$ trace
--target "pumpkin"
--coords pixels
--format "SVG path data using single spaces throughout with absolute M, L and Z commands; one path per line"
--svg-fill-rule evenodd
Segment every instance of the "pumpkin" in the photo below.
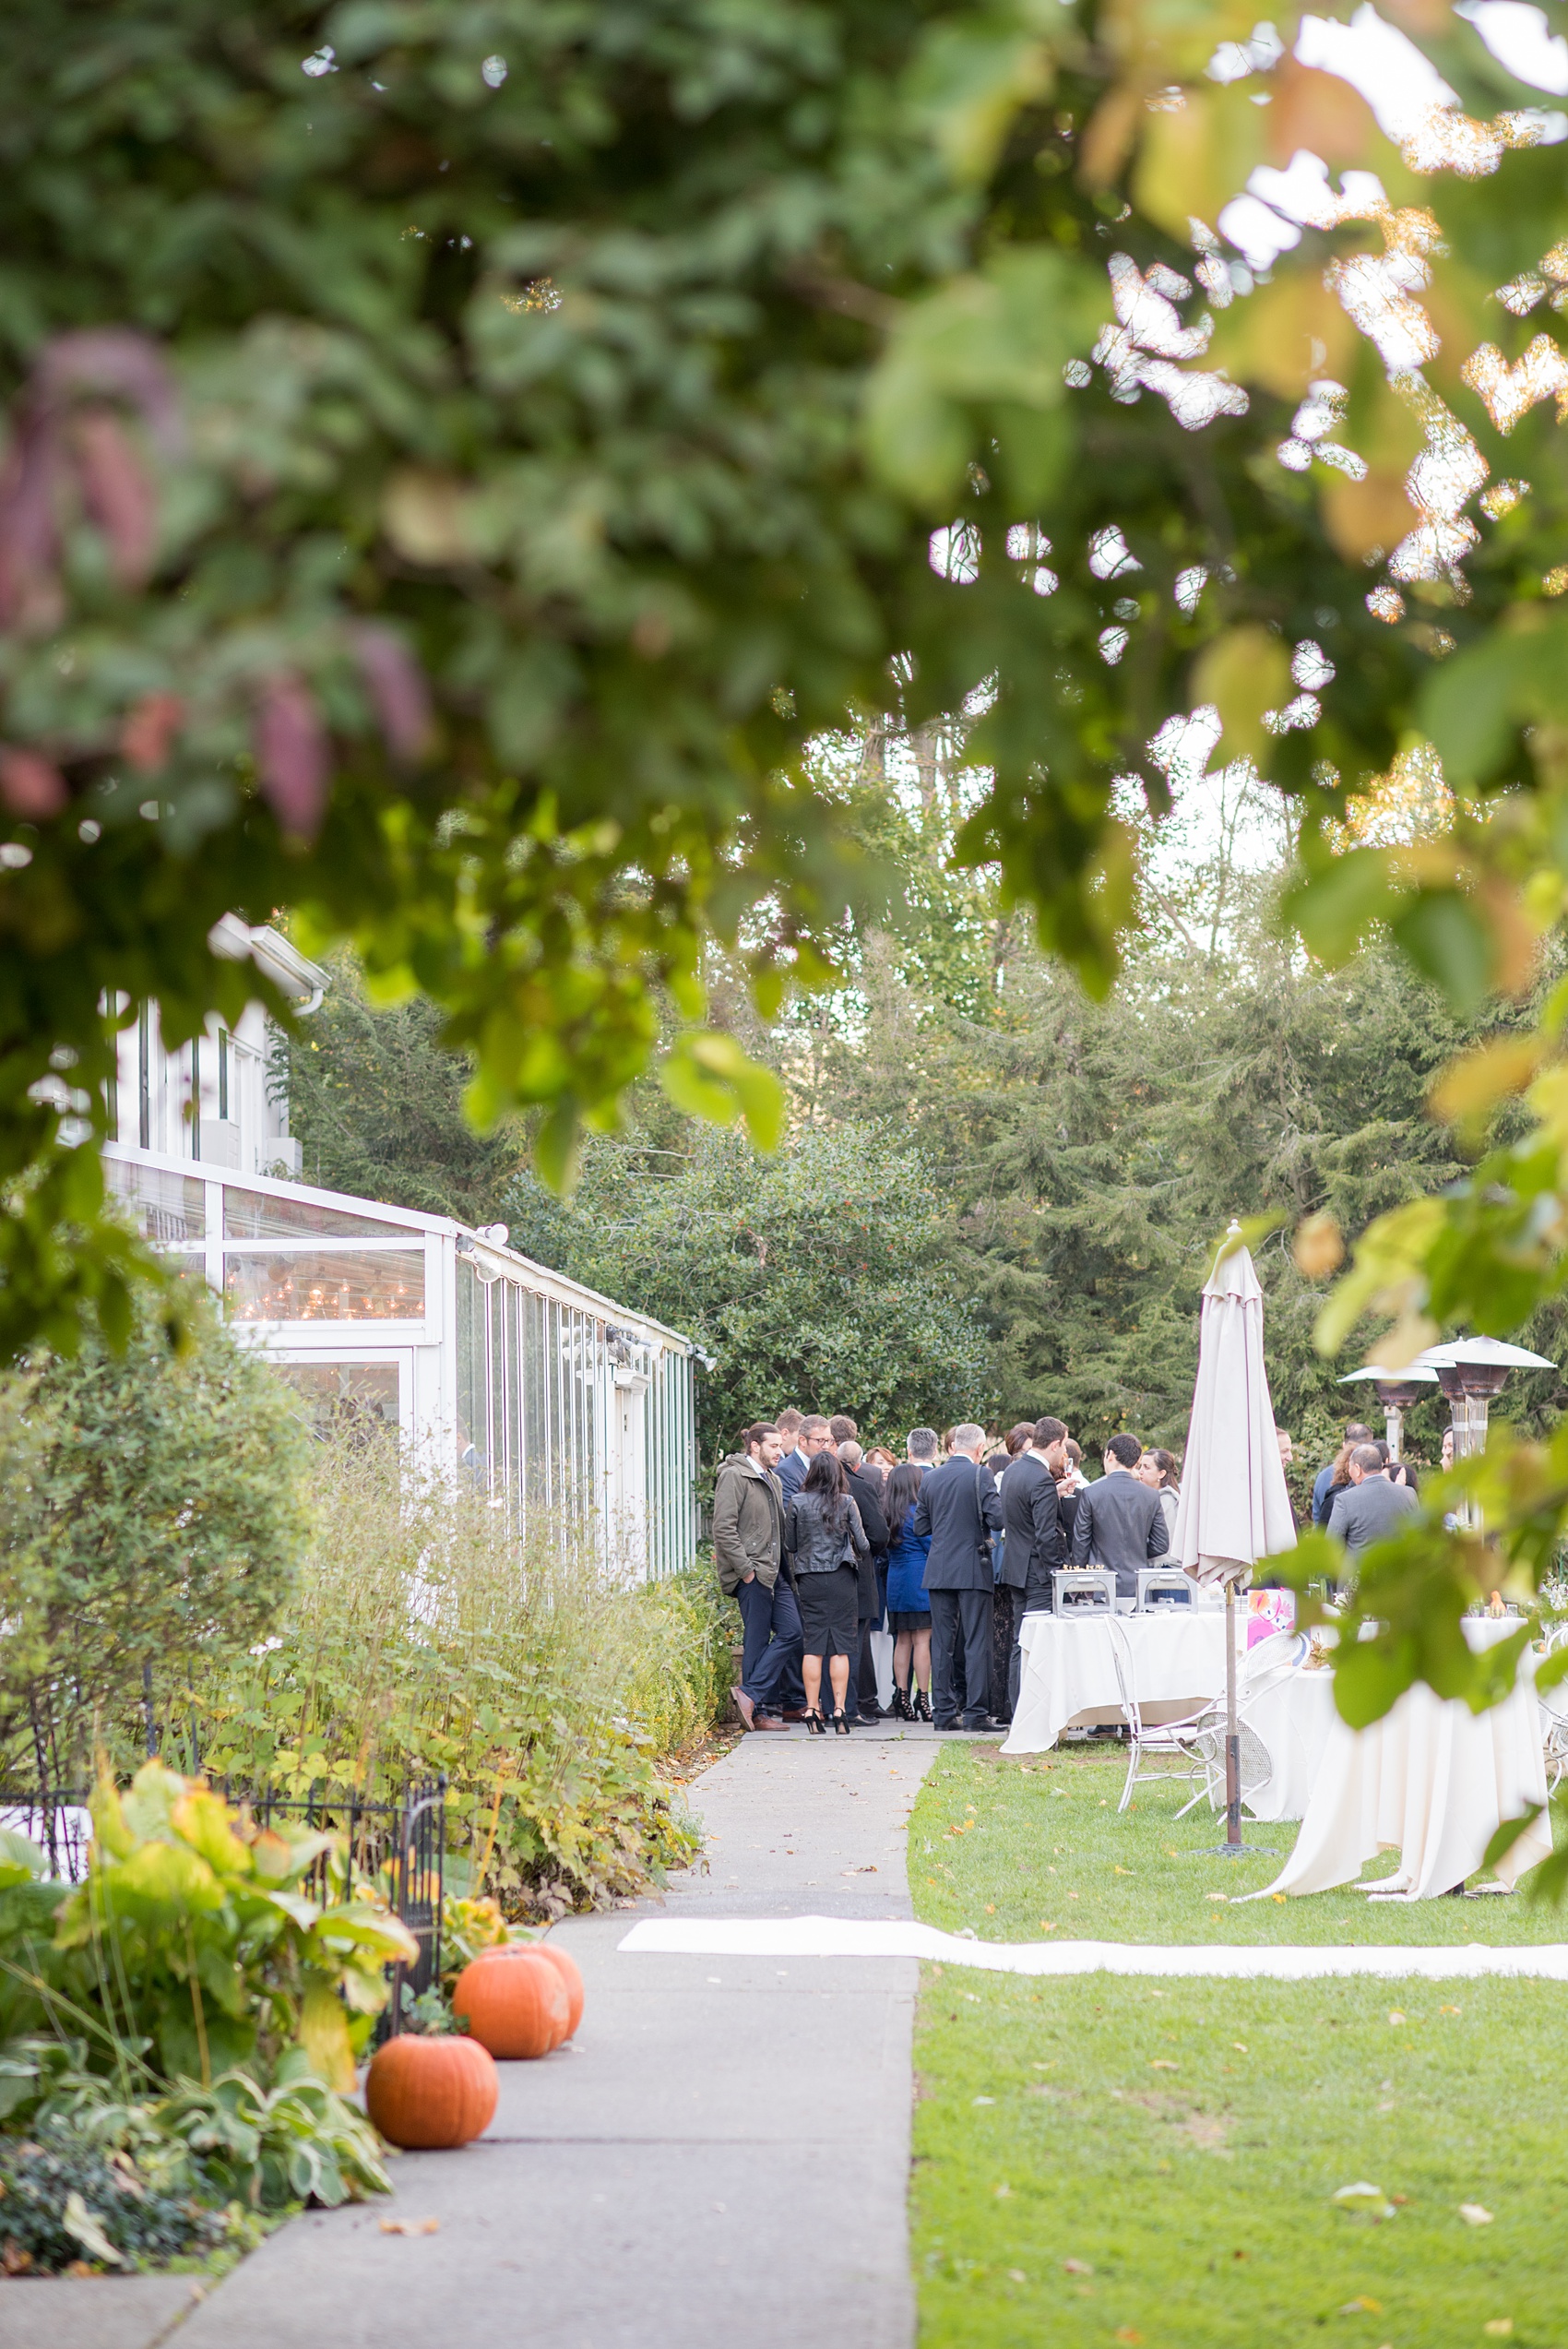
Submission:
M 585 2001 L 585 1985 L 579 1968 L 564 1948 L 548 1939 L 539 1941 L 513 1940 L 495 1945 L 482 1952 L 485 1957 L 519 1955 L 541 1957 L 553 1965 L 566 1985 L 569 2009 L 565 2038 L 574 2037 L 581 2021 Z
M 495 2114 L 499 2080 L 491 2056 L 474 2040 L 457 2035 L 419 2035 L 403 2033 L 384 2044 L 372 2060 L 365 2084 L 366 2109 L 374 2125 L 392 2144 L 408 2149 L 453 2148 L 480 2136 Z
M 481 1952 L 457 1977 L 452 1998 L 454 2015 L 467 2021 L 471 2036 L 494 2057 L 532 2059 L 547 2055 L 568 2035 L 571 2006 L 565 1979 L 556 1966 L 546 1961 L 537 1945 Z
M 535 1945 L 539 1954 L 557 1969 L 567 1988 L 569 2017 L 565 2036 L 569 2039 L 575 2035 L 582 2018 L 585 1999 L 585 1985 L 579 1968 L 564 1948 L 548 1939 Z

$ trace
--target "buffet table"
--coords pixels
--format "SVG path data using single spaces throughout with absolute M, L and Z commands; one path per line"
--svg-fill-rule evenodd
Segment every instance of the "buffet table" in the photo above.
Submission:
M 1460 1700 L 1442 1700 L 1423 1685 L 1408 1689 L 1382 1720 L 1357 1733 L 1332 1711 L 1332 1675 L 1302 1673 L 1260 1699 L 1258 1730 L 1274 1751 L 1269 1725 L 1278 1706 L 1280 1720 L 1309 1680 L 1327 1684 L 1307 1702 L 1326 1709 L 1327 1731 L 1294 1851 L 1267 1893 L 1305 1894 L 1355 1882 L 1367 1860 L 1390 1848 L 1400 1851 L 1400 1868 L 1375 1887 L 1376 1892 L 1414 1901 L 1445 1893 L 1477 1870 L 1499 1823 L 1547 1800 L 1540 1713 L 1533 1684 L 1535 1652 L 1526 1649 L 1515 1690 L 1503 1703 L 1477 1716 Z M 1551 1824 L 1544 1815 L 1521 1835 L 1495 1869 L 1508 1885 L 1551 1853 Z M 1516 1620 L 1469 1617 L 1464 1634 L 1475 1651 L 1516 1632 Z M 1289 1812 L 1264 1810 L 1258 1816 L 1285 1818 Z
M 1087 1611 L 1075 1617 L 1039 1611 L 1024 1616 L 1020 1633 L 1023 1659 L 1019 1693 L 1004 1754 L 1041 1752 L 1055 1745 L 1064 1727 L 1087 1722 L 1120 1723 L 1123 1718 L 1108 1615 Z M 1222 1607 L 1200 1604 L 1115 1618 L 1131 1643 L 1136 1694 L 1146 1719 L 1154 1723 L 1182 1714 L 1222 1694 L 1225 1687 L 1225 1614 Z M 1239 1637 L 1245 1638 L 1245 1616 L 1237 1616 Z

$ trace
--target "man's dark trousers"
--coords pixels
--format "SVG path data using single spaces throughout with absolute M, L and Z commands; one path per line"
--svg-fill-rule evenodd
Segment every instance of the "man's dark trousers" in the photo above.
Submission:
M 936 1589 L 928 1591 L 932 1620 L 932 1703 L 934 1723 L 939 1726 L 957 1719 L 957 1699 L 955 1685 L 956 1651 L 962 1651 L 966 1707 L 962 1725 L 972 1730 L 987 1724 L 992 1631 L 992 1591 L 985 1589 Z
M 878 1562 L 876 1568 L 880 1605 L 877 1616 L 861 1621 L 858 1626 L 860 1640 L 857 1671 L 851 1677 L 849 1695 L 853 1700 L 856 1717 L 872 1708 L 880 1708 L 876 1661 L 872 1645 L 872 1633 L 885 1624 L 887 1568 L 885 1563 Z
M 992 1668 L 992 1711 L 998 1717 L 1010 1723 L 1016 1694 L 1010 1663 L 1016 1648 L 1016 1627 L 1021 1618 L 1024 1592 L 1000 1581 L 993 1593 Z
M 742 1616 L 743 1642 L 741 1688 L 754 1705 L 778 1711 L 781 1701 L 781 1685 L 791 1667 L 798 1678 L 803 1637 L 794 1590 L 781 1571 L 771 1592 L 755 1577 L 738 1585 L 735 1595 Z

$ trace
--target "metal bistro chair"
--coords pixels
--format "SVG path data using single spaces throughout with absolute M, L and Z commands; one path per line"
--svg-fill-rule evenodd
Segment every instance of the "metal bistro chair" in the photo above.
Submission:
M 1125 1811 L 1136 1783 L 1191 1781 L 1204 1766 L 1196 1743 L 1200 1728 L 1214 1707 L 1206 1701 L 1189 1714 L 1163 1723 L 1145 1723 L 1135 1685 L 1135 1668 L 1131 1640 L 1125 1624 L 1113 1616 L 1108 1622 L 1113 1664 L 1118 1684 L 1120 1706 L 1130 1737 L 1128 1772 L 1117 1811 Z M 1148 1771 L 1142 1767 L 1146 1756 L 1154 1754 L 1177 1757 L 1188 1766 L 1184 1769 Z M 1194 1802 L 1203 1798 L 1201 1788 Z
M 1244 1806 L 1272 1781 L 1273 1759 L 1267 1745 L 1248 1714 L 1259 1699 L 1294 1675 L 1311 1650 L 1306 1634 L 1282 1631 L 1272 1634 L 1251 1651 L 1242 1667 L 1237 1702 L 1241 1796 Z M 1226 1776 L 1226 1710 L 1218 1699 L 1206 1708 L 1192 1744 L 1203 1772 L 1204 1783 L 1177 1817 L 1183 1817 L 1206 1796 L 1213 1810 L 1220 1808 Z

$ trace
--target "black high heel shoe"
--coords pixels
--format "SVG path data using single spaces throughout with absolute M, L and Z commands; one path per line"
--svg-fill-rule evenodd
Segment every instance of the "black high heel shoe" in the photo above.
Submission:
M 915 1720 L 930 1723 L 932 1718 L 930 1695 L 929 1691 L 917 1689 L 913 1700 L 913 1716 Z
M 815 1736 L 826 1735 L 826 1726 L 821 1712 L 815 1709 L 809 1709 L 803 1716 L 808 1735 Z
M 891 1711 L 894 1718 L 907 1722 L 914 1720 L 916 1716 L 911 1706 L 909 1689 L 895 1683 L 892 1699 Z
M 850 1725 L 844 1709 L 839 1707 L 832 1716 L 832 1725 L 837 1735 L 850 1735 Z

